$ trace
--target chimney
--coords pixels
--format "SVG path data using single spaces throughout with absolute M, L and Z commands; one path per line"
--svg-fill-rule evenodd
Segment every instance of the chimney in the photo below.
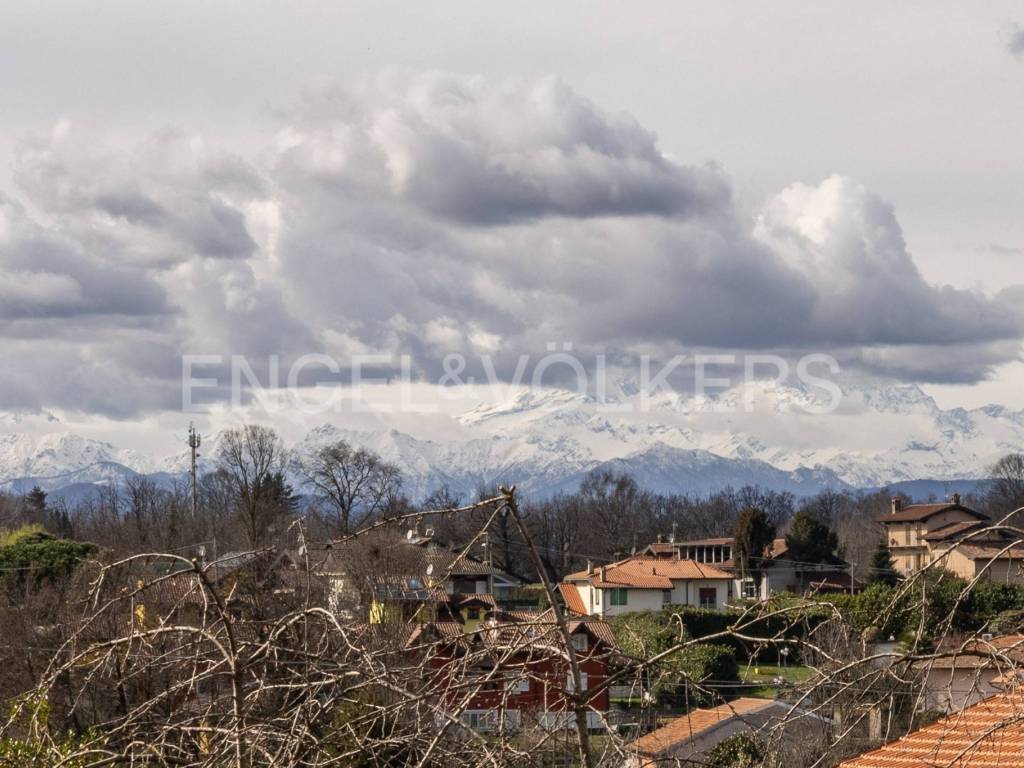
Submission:
M 664 538 L 663 534 L 659 533 L 658 533 L 656 537 L 657 544 L 658 543 L 664 543 Z
M 961 503 L 961 497 L 959 493 L 952 493 L 952 504 L 959 506 Z
M 600 581 L 605 583 L 606 579 L 606 566 L 601 564 L 600 569 Z
M 891 501 L 892 509 L 892 514 L 898 514 L 902 509 L 902 499 L 898 497 L 893 497 Z
M 593 560 L 588 560 L 587 563 L 587 574 L 589 575 L 593 575 L 594 573 L 594 565 Z
M 676 540 L 676 536 L 677 526 L 676 522 L 673 522 L 672 527 L 672 531 L 670 539 L 670 542 L 674 544 Z

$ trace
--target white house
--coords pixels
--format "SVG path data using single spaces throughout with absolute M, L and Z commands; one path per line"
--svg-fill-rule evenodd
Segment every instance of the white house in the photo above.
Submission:
M 808 590 L 817 592 L 846 591 L 859 586 L 851 581 L 849 565 L 835 557 L 831 563 L 811 564 L 794 562 L 791 558 L 784 538 L 776 538 L 766 549 L 759 561 L 760 579 L 756 580 L 749 576 L 742 578 L 736 569 L 733 557 L 734 540 L 730 538 L 709 538 L 693 540 L 658 542 L 649 545 L 642 554 L 662 561 L 687 560 L 714 566 L 732 575 L 731 594 L 738 598 L 765 599 L 776 593 L 798 593 Z
M 722 608 L 730 597 L 731 575 L 711 565 L 685 560 L 664 560 L 642 557 L 633 557 L 611 564 L 595 567 L 566 576 L 560 588 L 568 609 L 579 614 L 601 616 L 613 616 L 631 612 L 660 610 L 664 605 L 683 605 L 711 609 Z

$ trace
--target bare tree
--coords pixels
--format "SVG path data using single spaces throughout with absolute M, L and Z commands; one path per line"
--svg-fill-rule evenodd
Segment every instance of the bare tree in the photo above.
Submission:
M 387 508 L 400 492 L 402 480 L 400 470 L 372 451 L 362 448 L 354 448 L 343 440 L 321 448 L 299 462 L 303 476 L 316 490 L 318 495 L 333 507 L 337 535 L 345 536 Z
M 1012 453 L 1003 457 L 992 466 L 990 473 L 993 481 L 993 485 L 989 493 L 989 506 L 996 512 L 1007 512 L 1024 505 L 1024 454 L 1018 453 Z
M 260 425 L 247 425 L 240 428 L 227 430 L 220 435 L 217 456 L 219 468 L 225 472 L 234 489 L 240 517 L 250 546 L 256 549 L 265 545 L 272 529 L 283 511 L 277 503 L 278 480 L 287 462 L 287 456 L 282 440 L 274 430 Z

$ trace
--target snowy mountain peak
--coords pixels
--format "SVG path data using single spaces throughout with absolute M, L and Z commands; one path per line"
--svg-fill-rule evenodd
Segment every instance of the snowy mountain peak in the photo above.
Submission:
M 764 382 L 699 398 L 674 392 L 661 392 L 649 397 L 636 393 L 610 405 L 576 393 L 550 389 L 517 392 L 501 400 L 483 403 L 454 416 L 440 416 L 413 431 L 382 418 L 379 429 L 355 429 L 341 421 L 316 424 L 291 448 L 297 458 L 338 439 L 369 448 L 402 469 L 408 495 L 419 498 L 444 485 L 467 496 L 483 485 L 512 481 L 526 492 L 541 493 L 575 486 L 586 472 L 601 466 L 629 472 L 656 491 L 702 492 L 719 487 L 751 483 L 796 493 L 812 493 L 824 487 L 870 487 L 921 479 L 985 478 L 990 466 L 1004 454 L 1024 450 L 1024 414 L 999 406 L 943 410 L 920 387 L 863 381 L 845 384 L 843 405 L 829 415 L 812 415 L 803 406 L 820 403 L 819 395 L 797 386 Z M 19 422 L 7 420 L 0 431 L 0 484 L 44 478 L 48 488 L 66 482 L 104 482 L 133 471 L 180 476 L 189 470 L 189 453 L 181 449 L 159 461 L 70 431 L 20 432 Z M 207 472 L 215 465 L 216 435 L 204 440 L 200 469 Z

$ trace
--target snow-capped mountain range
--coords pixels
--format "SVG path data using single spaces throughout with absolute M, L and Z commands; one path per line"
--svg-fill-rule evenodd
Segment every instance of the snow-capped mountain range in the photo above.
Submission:
M 799 386 L 764 384 L 730 390 L 716 397 L 697 397 L 665 392 L 647 399 L 626 384 L 612 402 L 558 390 L 522 390 L 502 399 L 478 402 L 446 418 L 451 423 L 436 436 L 412 433 L 396 427 L 358 430 L 341 418 L 315 425 L 291 446 L 295 458 L 340 438 L 372 449 L 402 469 L 408 494 L 418 499 L 444 484 L 465 495 L 499 483 L 515 483 L 528 494 L 544 494 L 575 487 L 586 473 L 599 466 L 632 473 L 643 486 L 657 491 L 703 494 L 729 486 L 749 484 L 806 495 L 824 488 L 868 488 L 924 479 L 944 481 L 985 478 L 991 464 L 1006 453 L 1024 450 L 1024 412 L 993 405 L 970 410 L 941 408 L 918 386 L 845 383 L 839 408 L 824 416 L 805 412 L 820 401 L 817 395 Z M 189 464 L 186 451 L 157 457 L 65 430 L 59 418 L 47 415 L 45 428 L 25 428 L 25 415 L 0 413 L 0 489 L 22 492 L 37 484 L 46 490 L 72 493 L 140 472 L 163 480 L 183 476 Z M 212 469 L 217 441 L 208 439 L 200 469 Z

